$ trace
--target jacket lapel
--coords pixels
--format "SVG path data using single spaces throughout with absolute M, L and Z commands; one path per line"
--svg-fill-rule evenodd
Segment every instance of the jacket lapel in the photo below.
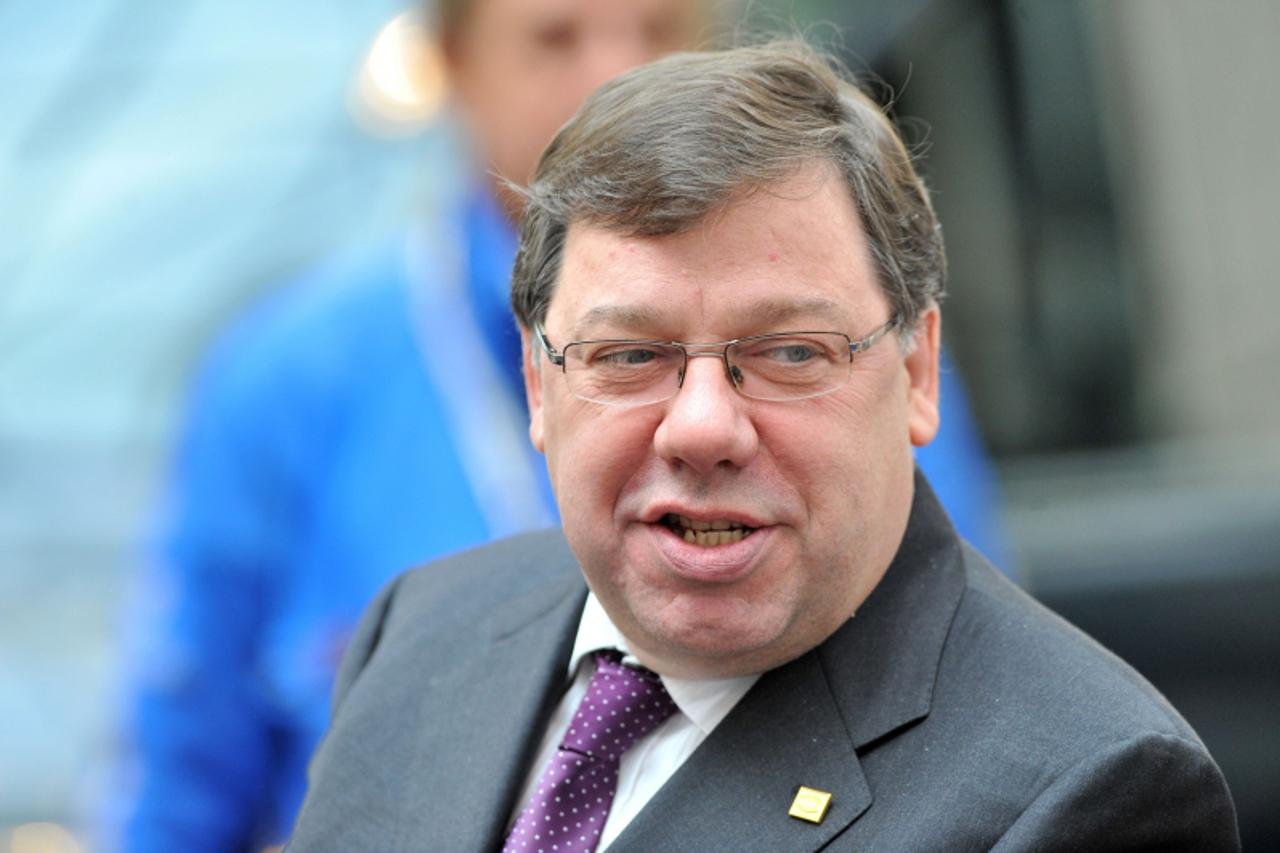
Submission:
M 884 578 L 851 619 L 817 650 L 837 703 L 846 721 L 854 744 L 859 750 L 928 714 L 941 655 L 965 587 L 960 541 L 928 484 L 917 471 L 913 505 L 902 544 Z
M 610 847 L 610 853 L 628 853 L 723 849 L 818 850 L 850 826 L 872 805 L 875 793 L 865 776 L 857 754 L 928 714 L 941 651 L 965 585 L 958 540 L 929 486 L 917 472 L 916 494 L 903 543 L 883 580 L 856 614 L 821 646 L 786 665 L 766 673 Z M 791 817 L 787 814 L 800 785 L 833 794 L 828 813 L 818 825 Z
M 578 575 L 519 599 L 492 614 L 480 628 L 470 656 L 441 668 L 422 666 L 425 683 L 414 691 L 421 699 L 414 728 L 417 735 L 411 766 L 424 768 L 403 799 L 402 825 L 418 828 L 404 837 L 418 840 L 409 847 L 420 849 L 422 839 L 430 839 L 432 849 L 477 850 L 497 848 L 548 719 L 565 686 L 565 672 L 586 589 Z
M 648 804 L 610 847 L 610 853 L 710 850 L 809 850 L 821 847 L 858 816 L 872 800 L 848 734 L 816 655 L 811 652 L 791 664 L 765 674 L 693 755 Z M 813 824 L 787 816 L 800 785 L 833 794 L 830 809 L 821 823 Z

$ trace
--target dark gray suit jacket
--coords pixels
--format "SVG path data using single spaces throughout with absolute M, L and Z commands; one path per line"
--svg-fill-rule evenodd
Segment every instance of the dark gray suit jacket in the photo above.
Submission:
M 926 483 L 917 475 L 917 494 L 902 547 L 885 577 L 857 614 L 821 646 L 764 676 L 610 847 L 611 852 L 704 851 L 1238 850 L 1233 804 L 1219 770 L 1187 723 L 1133 670 L 1000 577 L 981 556 L 959 540 Z M 333 723 L 311 766 L 310 789 L 289 848 L 298 851 L 481 851 L 497 849 L 549 715 L 566 687 L 565 672 L 586 590 L 575 561 L 558 531 L 507 540 L 403 575 L 381 594 L 364 617 L 339 675 Z M 786 814 L 799 784 L 834 794 L 822 824 L 805 823 Z

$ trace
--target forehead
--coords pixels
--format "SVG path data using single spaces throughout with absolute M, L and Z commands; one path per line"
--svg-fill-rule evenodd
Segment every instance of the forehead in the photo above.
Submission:
M 741 196 L 681 233 L 656 237 L 637 237 L 585 223 L 573 223 L 568 231 L 560 274 L 547 321 L 575 338 L 607 334 L 682 336 L 713 334 L 728 337 L 786 328 L 830 329 L 855 334 L 887 318 L 887 303 L 879 286 L 855 208 L 842 181 L 827 167 L 813 167 L 794 177 Z

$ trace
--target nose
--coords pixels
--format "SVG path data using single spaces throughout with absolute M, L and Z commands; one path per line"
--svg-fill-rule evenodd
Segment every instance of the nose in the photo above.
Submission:
M 584 96 L 614 77 L 637 66 L 656 58 L 656 51 L 644 38 L 642 33 L 634 26 L 611 25 L 591 32 L 585 40 L 581 62 L 581 73 L 578 78 Z
M 735 390 L 726 374 L 723 360 L 718 357 L 695 357 L 691 354 L 681 389 L 665 406 L 663 417 L 654 434 L 655 449 L 659 457 L 669 462 L 683 464 L 702 475 L 722 466 L 740 468 L 748 464 L 759 449 L 759 437 L 749 411 L 750 403 Z

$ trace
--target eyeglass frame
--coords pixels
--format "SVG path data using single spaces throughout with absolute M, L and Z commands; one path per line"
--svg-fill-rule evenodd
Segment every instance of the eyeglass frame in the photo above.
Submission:
M 533 324 L 533 333 L 552 366 L 560 366 L 562 373 L 567 374 L 566 353 L 572 346 L 594 344 L 621 344 L 658 345 L 678 348 L 685 359 L 679 372 L 675 391 L 669 396 L 641 403 L 609 402 L 582 397 L 575 393 L 576 398 L 601 405 L 624 408 L 653 405 L 672 399 L 682 389 L 690 358 L 705 357 L 719 357 L 724 365 L 726 375 L 734 389 L 746 399 L 757 399 L 769 402 L 793 402 L 820 397 L 834 392 L 847 383 L 849 377 L 829 389 L 801 397 L 774 399 L 753 397 L 742 391 L 741 371 L 735 376 L 735 365 L 729 361 L 728 354 L 731 347 L 744 343 L 809 334 L 830 334 L 842 336 L 848 341 L 849 357 L 848 365 L 852 365 L 855 355 L 865 352 L 887 334 L 900 325 L 899 316 L 893 315 L 882 325 L 856 341 L 843 332 L 828 330 L 788 331 L 749 336 L 722 341 L 702 343 L 654 339 L 587 339 L 571 341 L 558 351 L 550 343 L 540 322 Z M 690 346 L 708 351 L 701 352 L 691 351 Z

